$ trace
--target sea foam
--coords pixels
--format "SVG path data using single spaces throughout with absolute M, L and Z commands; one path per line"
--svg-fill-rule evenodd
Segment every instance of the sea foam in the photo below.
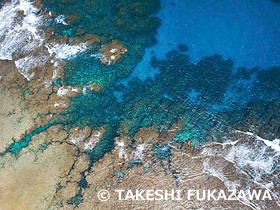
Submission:
M 38 28 L 43 25 L 46 20 L 38 14 L 40 9 L 36 7 L 29 0 L 13 0 L 13 1 L 5 3 L 0 10 L 0 59 L 5 60 L 14 60 L 19 72 L 25 77 L 30 80 L 34 75 L 30 70 L 35 68 L 36 66 L 43 65 L 48 61 L 51 56 L 53 56 L 58 59 L 66 59 L 74 56 L 79 52 L 85 51 L 87 47 L 84 43 L 76 45 L 60 44 L 46 44 L 46 40 L 44 35 L 44 31 Z
M 278 186 L 279 178 L 280 154 L 279 139 L 269 140 L 263 138 L 251 132 L 237 131 L 233 131 L 238 135 L 238 139 L 233 142 L 226 142 L 222 143 L 214 142 L 203 147 L 202 147 L 199 158 L 204 157 L 203 167 L 206 174 L 209 173 L 223 182 L 228 189 L 235 189 L 246 186 L 242 185 L 241 177 L 247 177 L 247 184 L 246 188 L 248 189 L 256 187 L 269 190 L 275 199 L 279 199 Z M 237 174 L 233 174 L 231 170 L 227 171 L 226 167 L 230 168 L 232 165 L 236 170 Z M 262 208 L 258 203 L 253 209 Z M 235 176 L 241 178 L 233 179 Z M 247 203 L 247 204 L 251 206 L 253 203 Z M 280 206 L 279 202 L 276 204 Z

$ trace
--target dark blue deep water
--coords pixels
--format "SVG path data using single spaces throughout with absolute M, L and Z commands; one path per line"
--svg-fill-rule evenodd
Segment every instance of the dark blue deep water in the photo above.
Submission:
M 221 55 L 225 58 L 231 58 L 237 67 L 243 67 L 252 68 L 257 66 L 261 68 L 267 68 L 276 65 L 280 66 L 280 48 L 279 50 L 280 41 L 279 37 L 280 31 L 280 5 L 268 0 L 199 0 L 195 1 L 187 0 L 182 1 L 178 0 L 172 1 L 162 1 L 162 10 L 156 15 L 163 20 L 157 36 L 159 44 L 153 47 L 157 55 L 163 57 L 166 51 L 174 49 L 178 43 L 189 45 L 189 54 L 192 60 L 196 62 L 203 57 L 211 55 L 216 53 Z
M 231 58 L 234 62 L 234 67 L 243 67 L 252 68 L 257 66 L 261 68 L 267 68 L 275 65 L 280 66 L 280 41 L 279 37 L 280 31 L 280 5 L 269 0 L 209 0 L 199 0 L 195 1 L 187 0 L 182 1 L 178 0 L 172 1 L 161 1 L 162 9 L 156 16 L 162 18 L 162 26 L 159 28 L 157 36 L 158 44 L 146 50 L 146 53 L 142 61 L 138 65 L 135 72 L 143 79 L 156 73 L 150 69 L 149 62 L 152 50 L 160 58 L 164 58 L 166 52 L 176 48 L 178 44 L 186 44 L 189 48 L 188 53 L 194 63 L 203 57 L 215 54 L 220 54 L 225 58 Z

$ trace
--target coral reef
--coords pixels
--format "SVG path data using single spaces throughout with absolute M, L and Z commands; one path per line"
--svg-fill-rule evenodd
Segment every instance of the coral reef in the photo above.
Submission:
M 106 45 L 102 45 L 100 50 L 98 51 L 102 53 L 102 54 L 100 57 L 100 59 L 103 64 L 107 64 L 109 65 L 114 62 L 115 62 L 121 58 L 121 54 L 123 54 L 127 52 L 127 50 L 123 45 L 119 43 L 115 40 L 111 40 L 113 41 L 110 44 Z
M 71 2 L 71 7 L 65 7 L 64 4 L 57 4 L 53 1 L 42 1 L 45 7 L 55 11 L 54 17 L 58 17 L 61 13 L 65 15 L 65 24 L 57 24 L 56 20 L 47 25 L 55 30 L 53 38 L 59 39 L 65 36 L 70 37 L 68 42 L 72 43 L 72 38 L 76 39 L 75 35 L 82 38 L 81 42 L 86 42 L 91 41 L 89 50 L 86 55 L 79 56 L 66 63 L 65 82 L 68 85 L 78 85 L 82 86 L 90 83 L 94 83 L 102 89 L 107 88 L 115 84 L 118 79 L 127 77 L 136 65 L 141 59 L 144 54 L 145 48 L 156 43 L 155 36 L 156 30 L 160 25 L 160 21 L 157 17 L 149 17 L 158 12 L 160 8 L 160 0 L 152 1 L 127 1 L 117 0 L 112 2 L 106 1 L 93 1 L 89 0 L 82 2 Z M 114 66 L 101 66 L 90 59 L 92 56 L 97 55 L 97 50 L 101 50 L 101 62 L 106 64 L 113 63 L 122 57 Z M 115 48 L 119 49 L 119 52 L 115 50 L 111 52 Z M 106 46 L 112 46 L 108 50 Z M 116 72 L 113 77 L 112 71 Z M 118 44 L 122 43 L 125 47 Z M 117 44 L 115 40 L 119 40 Z M 134 52 L 132 53 L 124 53 L 126 52 Z M 96 36 L 91 36 L 92 33 Z M 85 34 L 84 39 L 82 36 Z

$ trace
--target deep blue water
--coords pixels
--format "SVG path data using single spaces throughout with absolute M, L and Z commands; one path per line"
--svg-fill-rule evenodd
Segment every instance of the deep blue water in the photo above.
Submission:
M 220 53 L 225 59 L 230 58 L 234 61 L 234 66 L 252 68 L 257 66 L 261 68 L 266 68 L 280 65 L 280 5 L 269 0 L 172 0 L 162 0 L 161 3 L 162 8 L 156 16 L 162 18 L 162 26 L 159 28 L 157 36 L 158 44 L 147 49 L 144 57 L 135 70 L 133 75 L 137 75 L 142 79 L 152 75 L 157 72 L 150 67 L 149 62 L 151 58 L 151 51 L 159 58 L 163 59 L 168 51 L 177 48 L 178 44 L 186 44 L 189 48 L 189 54 L 193 62 L 198 62 L 202 57 Z

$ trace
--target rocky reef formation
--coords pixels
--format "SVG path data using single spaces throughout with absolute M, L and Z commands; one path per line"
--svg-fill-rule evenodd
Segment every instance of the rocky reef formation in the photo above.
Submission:
M 227 193 L 232 187 L 236 187 L 237 192 L 246 185 L 252 190 L 262 189 L 262 185 L 273 179 L 274 186 L 270 188 L 273 198 L 277 200 L 277 180 L 274 175 L 280 172 L 278 169 L 264 179 L 258 184 L 254 181 L 261 181 L 256 177 L 252 179 L 250 174 L 254 172 L 249 165 L 240 170 L 237 164 L 242 153 L 241 149 L 248 144 L 248 138 L 252 138 L 249 145 L 259 145 L 254 149 L 259 150 L 260 142 L 256 143 L 257 139 L 246 134 L 239 134 L 233 133 L 227 136 L 232 139 L 239 139 L 238 143 L 234 144 L 222 144 L 214 143 L 210 145 L 204 146 L 199 150 L 193 150 L 191 146 L 186 142 L 183 144 L 177 143 L 172 140 L 179 125 L 174 125 L 169 131 L 160 135 L 155 127 L 147 129 L 141 129 L 131 138 L 124 135 L 116 138 L 116 146 L 111 153 L 106 154 L 100 161 L 96 162 L 90 170 L 85 173 L 84 187 L 86 186 L 82 191 L 70 184 L 60 188 L 57 193 L 52 202 L 54 208 L 59 202 L 63 208 L 70 209 L 74 206 L 79 203 L 77 209 L 89 209 L 93 207 L 100 209 L 112 208 L 121 209 L 136 209 L 139 205 L 144 206 L 149 209 L 168 208 L 168 209 L 180 207 L 184 209 L 195 209 L 207 206 L 211 208 L 251 209 L 251 205 L 257 206 L 263 209 L 278 208 L 277 202 L 262 201 L 246 202 L 221 200 L 217 202 L 206 200 L 198 202 L 195 200 L 188 200 L 184 193 L 181 201 L 148 201 L 118 200 L 118 196 L 115 192 L 115 189 L 129 189 L 133 191 L 137 189 L 157 189 L 166 190 L 170 189 L 181 190 L 186 193 L 188 189 L 201 190 L 223 190 Z M 97 193 L 102 189 L 107 189 L 111 194 L 110 200 L 106 202 L 102 202 L 97 197 Z M 73 194 L 74 190 L 77 194 L 67 201 L 65 195 Z M 234 150 L 234 156 L 229 156 Z M 224 167 L 219 166 L 222 162 Z
M 87 55 L 79 56 L 66 63 L 65 80 L 68 85 L 84 85 L 88 83 L 94 83 L 103 89 L 115 84 L 116 80 L 129 76 L 136 65 L 141 59 L 144 54 L 144 49 L 156 43 L 155 36 L 157 28 L 160 26 L 160 19 L 151 16 L 159 11 L 160 7 L 160 0 L 155 1 L 119 0 L 108 3 L 108 1 L 90 1 L 78 2 L 66 1 L 59 5 L 54 1 L 42 1 L 45 7 L 56 12 L 50 17 L 54 20 L 47 25 L 55 30 L 53 34 L 55 39 L 59 39 L 65 36 L 69 37 L 69 40 L 85 36 L 82 42 L 86 42 L 86 38 L 91 34 L 98 36 L 99 43 L 95 42 L 89 45 Z M 115 63 L 115 66 L 104 66 L 94 61 L 96 57 L 100 59 L 102 63 Z M 115 72 L 114 76 L 110 73 L 113 71 Z M 65 16 L 60 16 L 61 13 Z M 119 60 L 120 56 L 123 59 Z M 72 6 L 67 7 L 68 4 Z
M 123 54 L 127 52 L 127 49 L 123 47 L 123 45 L 118 43 L 116 40 L 112 40 L 112 41 L 110 44 L 106 45 L 102 45 L 100 50 L 98 51 L 102 53 L 100 57 L 101 61 L 103 64 L 107 64 L 109 65 L 113 62 L 115 62 L 121 58 L 121 54 Z
M 53 82 L 51 86 L 45 85 L 45 80 L 53 71 L 46 71 L 42 74 L 36 74 L 32 80 L 28 81 L 18 72 L 13 61 L 1 61 L 1 93 L 5 99 L 0 107 L 6 107 L 1 116 L 1 122 L 10 121 L 2 127 L 6 131 L 1 133 L 7 141 L 1 143 L 1 168 L 0 173 L 5 177 L 2 184 L 6 190 L 2 193 L 8 196 L 3 198 L 7 206 L 11 207 L 17 197 L 26 187 L 27 183 L 35 183 L 29 192 L 40 191 L 45 187 L 49 191 L 38 192 L 36 197 L 32 194 L 24 198 L 25 209 L 48 208 L 58 209 L 63 208 L 69 209 L 76 208 L 86 209 L 92 205 L 96 205 L 105 208 L 105 204 L 100 202 L 96 197 L 97 189 L 105 188 L 111 191 L 120 187 L 131 187 L 133 182 L 133 190 L 140 187 L 147 188 L 153 186 L 162 188 L 168 186 L 175 189 L 202 189 L 201 186 L 210 189 L 228 189 L 224 177 L 218 177 L 214 172 L 220 168 L 212 168 L 218 160 L 211 155 L 204 155 L 209 149 L 212 153 L 215 149 L 210 146 L 203 146 L 204 142 L 212 143 L 216 148 L 226 140 L 233 141 L 243 138 L 238 149 L 244 148 L 249 134 L 236 135 L 233 131 L 238 130 L 242 132 L 252 131 L 261 138 L 268 138 L 272 140 L 279 136 L 279 105 L 278 101 L 253 103 L 241 110 L 218 113 L 211 113 L 205 108 L 194 105 L 186 109 L 185 103 L 188 99 L 188 94 L 181 94 L 180 89 L 172 81 L 179 77 L 182 81 L 180 87 L 184 87 L 184 80 L 192 88 L 196 87 L 197 81 L 193 81 L 190 74 L 185 79 L 179 70 L 180 77 L 176 76 L 172 70 L 174 57 L 170 56 L 166 61 L 153 60 L 153 65 L 160 67 L 160 74 L 154 79 L 150 79 L 146 82 L 132 81 L 130 89 L 124 89 L 123 102 L 119 103 L 112 93 L 100 90 L 95 84 L 88 85 L 83 88 L 66 85 L 61 81 Z M 229 163 L 224 163 L 229 165 L 225 168 L 228 180 L 239 182 L 240 186 L 246 185 L 249 176 L 236 176 L 238 167 Z M 52 170 L 48 170 L 49 177 L 39 171 L 33 174 L 20 166 L 25 165 L 37 171 L 40 164 L 45 165 L 48 157 L 52 155 L 55 166 Z M 207 69 L 215 72 L 219 70 L 218 65 L 225 66 L 228 62 L 219 57 L 215 56 L 203 60 L 199 66 L 217 64 L 212 68 Z M 12 187 L 16 178 L 7 174 L 10 170 L 16 171 L 12 175 L 22 174 L 28 178 L 12 193 Z M 138 205 L 132 202 L 120 202 L 116 201 L 108 204 L 115 208 Z M 212 97 L 220 98 L 222 93 L 216 91 L 205 94 L 205 100 L 210 104 Z M 144 204 L 156 209 L 160 204 L 173 209 L 173 203 L 167 201 L 162 204 L 150 202 Z M 217 208 L 231 205 L 245 208 L 242 203 L 218 202 Z M 179 204 L 193 208 L 199 208 L 200 204 L 195 202 Z M 175 54 L 175 60 L 177 64 L 182 60 L 188 61 L 187 57 Z M 41 182 L 49 183 L 47 186 L 37 187 Z M 182 61 L 183 66 L 187 63 L 189 69 L 193 69 L 190 63 Z M 273 204 L 261 203 L 257 204 L 263 207 Z M 213 204 L 206 201 L 202 206 L 209 206 Z M 224 150 L 217 150 L 224 157 Z M 271 171 L 274 178 L 278 171 Z M 41 197 L 48 197 L 42 204 Z M 186 168 L 190 171 L 187 177 L 185 173 Z M 30 202 L 35 198 L 39 203 Z M 246 168 L 251 174 L 256 172 Z M 190 157 L 200 157 L 203 159 L 194 159 Z M 260 186 L 252 185 L 255 190 Z M 227 82 L 216 85 L 227 84 Z M 163 79 L 167 77 L 171 80 Z M 220 90 L 225 90 L 223 86 Z

